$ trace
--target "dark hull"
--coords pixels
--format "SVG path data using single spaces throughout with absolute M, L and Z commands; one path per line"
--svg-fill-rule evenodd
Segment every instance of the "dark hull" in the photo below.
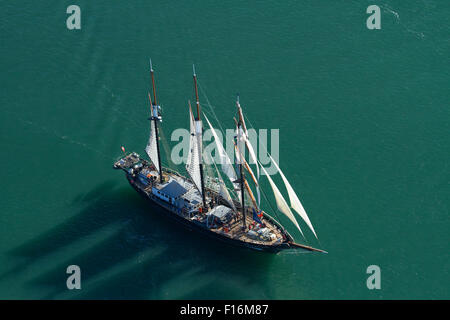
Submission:
M 157 205 L 171 214 L 165 215 L 180 223 L 190 230 L 194 230 L 198 232 L 206 235 L 210 237 L 234 246 L 249 248 L 249 249 L 273 253 L 288 249 L 296 249 L 292 246 L 289 240 L 280 244 L 274 245 L 261 245 L 242 241 L 225 236 L 215 232 L 208 229 L 202 224 L 196 221 L 188 220 L 181 216 L 173 212 L 171 205 L 162 201 L 157 198 L 152 198 L 148 195 L 141 189 L 133 181 L 128 174 L 126 174 L 129 182 L 132 187 L 142 196 L 153 204 Z

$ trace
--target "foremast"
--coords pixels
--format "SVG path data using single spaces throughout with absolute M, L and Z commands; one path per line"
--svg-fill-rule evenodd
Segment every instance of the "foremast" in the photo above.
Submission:
M 251 200 L 256 210 L 259 211 L 259 204 L 258 204 L 250 187 L 247 180 L 245 178 L 243 182 L 245 187 L 246 191 L 247 190 L 249 197 L 250 195 L 250 200 Z M 255 186 L 257 183 L 256 178 L 255 178 L 251 169 L 246 160 L 242 157 L 241 159 L 243 159 L 242 162 L 243 166 L 250 175 L 255 183 Z M 240 154 L 241 156 L 242 154 L 239 150 L 236 143 L 234 144 L 235 150 L 235 152 Z M 245 172 L 244 175 L 245 177 Z
M 151 110 L 151 116 L 149 119 L 151 122 L 151 129 L 149 141 L 147 146 L 146 151 L 154 165 L 159 174 L 161 184 L 163 181 L 163 175 L 161 159 L 160 154 L 159 137 L 158 132 L 158 122 L 161 122 L 160 109 L 161 109 L 157 101 L 156 88 L 154 75 L 154 71 L 152 67 L 152 63 L 150 58 L 150 71 L 152 83 L 153 101 L 150 93 L 148 94 Z
M 249 134 L 246 126 L 243 114 L 242 109 L 239 102 L 239 93 L 237 96 L 236 103 L 237 109 L 243 132 L 243 139 L 245 146 L 249 153 L 249 160 L 252 160 L 256 166 L 257 176 L 255 176 L 247 162 L 244 162 L 246 168 L 255 184 L 257 195 L 257 203 L 254 207 L 259 208 L 260 204 L 260 189 L 259 184 L 260 172 L 259 167 L 257 161 L 257 157 L 253 147 L 249 139 Z M 250 193 L 252 197 L 252 200 L 255 200 L 251 192 Z

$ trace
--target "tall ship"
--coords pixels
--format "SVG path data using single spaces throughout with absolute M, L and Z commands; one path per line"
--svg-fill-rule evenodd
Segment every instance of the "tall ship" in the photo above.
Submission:
M 274 215 L 281 213 L 293 223 L 300 234 L 305 237 L 293 212 L 304 221 L 317 239 L 316 233 L 298 197 L 273 157 L 265 150 L 284 182 L 290 201 L 290 206 L 258 158 L 250 141 L 243 111 L 237 95 L 236 104 L 237 115 L 234 119 L 235 133 L 233 142 L 235 160 L 233 165 L 219 138 L 219 133 L 213 127 L 206 114 L 202 112 L 199 100 L 197 75 L 193 66 L 193 81 L 195 97 L 195 105 L 193 109 L 189 101 L 187 108 L 190 126 L 189 150 L 185 167 L 187 176 L 162 165 L 160 146 L 161 124 L 162 118 L 161 107 L 157 98 L 154 71 L 150 60 L 151 91 L 148 95 L 150 106 L 150 131 L 148 143 L 145 150 L 149 160 L 142 157 L 136 152 L 127 153 L 122 146 L 123 155 L 114 164 L 114 168 L 123 170 L 131 186 L 146 199 L 164 209 L 158 211 L 193 230 L 230 244 L 261 251 L 276 252 L 292 249 L 326 253 L 326 251 L 296 242 L 293 237 L 280 222 L 261 208 L 261 193 L 265 197 L 271 208 L 270 200 L 260 186 L 260 179 L 263 175 L 267 178 L 273 193 L 276 204 Z M 213 135 L 216 148 L 217 163 L 211 156 L 206 164 L 202 141 L 203 133 L 203 117 Z M 256 175 L 249 164 L 256 166 Z M 247 151 L 249 161 L 245 160 Z

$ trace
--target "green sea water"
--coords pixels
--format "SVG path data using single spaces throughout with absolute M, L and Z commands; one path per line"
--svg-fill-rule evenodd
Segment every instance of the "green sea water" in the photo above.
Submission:
M 0 299 L 449 299 L 450 111 L 450 48 L 450 1 L 234 1 L 4 1 L 0 1 L 0 87 L 1 200 L 0 205 Z M 113 162 L 121 153 L 120 147 L 143 154 L 149 131 L 147 92 L 150 88 L 148 60 L 151 56 L 156 73 L 159 99 L 163 105 L 163 131 L 170 144 L 171 130 L 188 126 L 187 99 L 193 99 L 191 63 L 195 63 L 199 80 L 224 127 L 233 128 L 235 92 L 241 94 L 241 103 L 255 128 L 279 129 L 279 159 L 281 167 L 300 197 L 319 236 L 318 242 L 310 232 L 304 231 L 309 244 L 326 249 L 328 254 L 285 252 L 275 255 L 235 248 L 216 242 L 163 218 L 129 186 L 123 174 L 112 169 Z M 81 267 L 81 290 L 66 289 L 66 267 L 75 264 Z M 72 3 L 81 7 L 81 30 L 66 29 L 67 9 Z M 381 30 L 368 30 L 366 8 L 373 3 L 381 8 Z M 369 265 L 381 267 L 381 290 L 369 290 L 366 285 Z M 287 221 L 282 221 L 300 243 L 305 241 Z M 201 104 L 208 102 L 201 94 Z

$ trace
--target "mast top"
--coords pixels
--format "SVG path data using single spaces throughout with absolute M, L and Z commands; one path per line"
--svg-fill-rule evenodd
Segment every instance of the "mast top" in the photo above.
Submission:
M 197 119 L 195 120 L 199 121 L 200 119 L 200 106 L 198 93 L 197 78 L 195 70 L 195 66 L 193 63 L 193 72 L 194 86 L 196 99 L 197 111 Z
M 153 70 L 151 58 L 149 59 L 150 65 L 150 69 L 152 84 L 152 88 L 153 94 L 154 100 L 153 98 L 154 105 L 158 105 L 157 97 L 156 93 L 156 89 L 154 75 L 154 70 Z

